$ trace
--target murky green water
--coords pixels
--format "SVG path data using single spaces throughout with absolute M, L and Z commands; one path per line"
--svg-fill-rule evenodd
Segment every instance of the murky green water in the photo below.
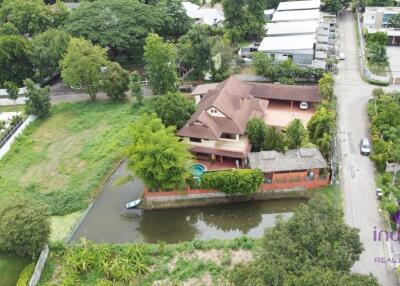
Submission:
M 306 200 L 295 199 L 264 201 L 257 201 L 201 207 L 163 210 L 143 211 L 139 209 L 127 210 L 124 204 L 139 197 L 143 189 L 143 185 L 140 181 L 136 180 L 125 185 L 116 187 L 111 184 L 118 177 L 126 174 L 123 164 L 106 184 L 104 189 L 87 215 L 72 237 L 72 241 L 78 241 L 82 237 L 98 242 L 111 242 L 115 243 L 136 242 L 155 242 L 162 241 L 172 243 L 191 240 L 195 238 L 204 239 L 230 239 L 244 235 L 252 237 L 262 237 L 265 228 L 273 226 L 277 215 L 281 215 L 285 218 L 289 217 L 295 207 L 302 203 L 306 203 Z
M 214 238 L 223 239 L 230 239 L 244 235 L 251 237 L 261 237 L 266 227 L 270 227 L 274 225 L 276 217 L 279 214 L 285 218 L 290 217 L 293 209 L 301 203 L 307 202 L 303 200 L 275 200 L 273 201 L 266 201 L 248 202 L 213 206 L 168 210 L 146 211 L 127 215 L 124 219 L 135 221 L 137 226 L 136 230 L 140 236 L 142 241 L 149 242 L 163 241 L 172 243 L 182 241 L 194 240 L 194 238 L 205 239 L 210 239 Z

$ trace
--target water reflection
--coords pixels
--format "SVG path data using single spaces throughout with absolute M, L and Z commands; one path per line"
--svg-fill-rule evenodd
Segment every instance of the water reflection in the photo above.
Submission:
M 307 202 L 304 200 L 292 199 L 294 200 L 280 200 L 268 201 L 248 202 L 204 207 L 177 209 L 146 211 L 133 213 L 125 218 L 134 222 L 135 232 L 140 233 L 141 241 L 148 242 L 152 242 L 163 241 L 172 243 L 183 241 L 193 240 L 194 238 L 205 239 L 217 238 L 222 239 L 231 239 L 243 235 L 247 235 L 251 237 L 261 237 L 265 228 L 274 225 L 276 216 L 278 214 L 286 218 L 290 216 L 293 209 L 300 204 Z

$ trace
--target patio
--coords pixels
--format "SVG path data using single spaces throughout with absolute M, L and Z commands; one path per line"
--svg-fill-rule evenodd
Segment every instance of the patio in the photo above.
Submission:
M 310 102 L 309 105 L 309 109 L 305 110 L 301 110 L 299 107 L 299 102 L 293 102 L 292 106 L 290 102 L 276 101 L 270 100 L 267 110 L 266 118 L 265 120 L 267 125 L 271 126 L 280 127 L 284 127 L 288 125 L 292 120 L 296 119 L 300 119 L 305 127 L 308 122 L 314 114 L 314 108 Z

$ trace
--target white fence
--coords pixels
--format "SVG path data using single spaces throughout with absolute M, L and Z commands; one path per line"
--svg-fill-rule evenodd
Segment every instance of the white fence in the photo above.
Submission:
M 47 245 L 46 245 L 43 249 L 36 264 L 34 272 L 28 285 L 29 286 L 36 286 L 40 279 L 41 275 L 43 269 L 47 258 L 49 253 L 49 249 Z
M 361 70 L 364 77 L 369 81 L 377 82 L 383 84 L 389 84 L 390 82 L 390 77 L 388 76 L 380 76 L 372 73 L 367 67 L 365 61 L 365 43 L 361 26 L 360 13 L 357 13 L 357 24 L 359 37 L 360 51 L 360 60 Z

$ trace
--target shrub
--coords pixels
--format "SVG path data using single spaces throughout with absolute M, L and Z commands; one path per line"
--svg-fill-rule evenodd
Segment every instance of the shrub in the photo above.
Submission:
M 50 232 L 50 228 L 49 213 L 46 206 L 37 201 L 21 195 L 14 195 L 5 199 L 0 204 L 0 251 L 17 253 L 19 255 L 23 256 L 27 255 L 31 256 L 39 253 L 44 246 L 48 243 Z
M 263 176 L 262 172 L 258 169 L 234 169 L 236 170 L 224 171 L 208 172 L 203 175 L 201 183 L 201 187 L 207 189 L 214 189 L 219 190 L 227 194 L 234 194 L 251 195 L 255 193 L 261 185 L 263 181 Z
M 267 127 L 263 119 L 259 118 L 252 118 L 247 124 L 245 132 L 247 135 L 252 145 L 252 150 L 255 151 L 260 151 L 262 145 L 263 145 L 264 141 L 267 131 Z
M 20 274 L 19 278 L 16 284 L 16 286 L 27 286 L 29 283 L 35 268 L 35 264 L 33 263 L 31 263 L 26 266 L 25 267 Z

